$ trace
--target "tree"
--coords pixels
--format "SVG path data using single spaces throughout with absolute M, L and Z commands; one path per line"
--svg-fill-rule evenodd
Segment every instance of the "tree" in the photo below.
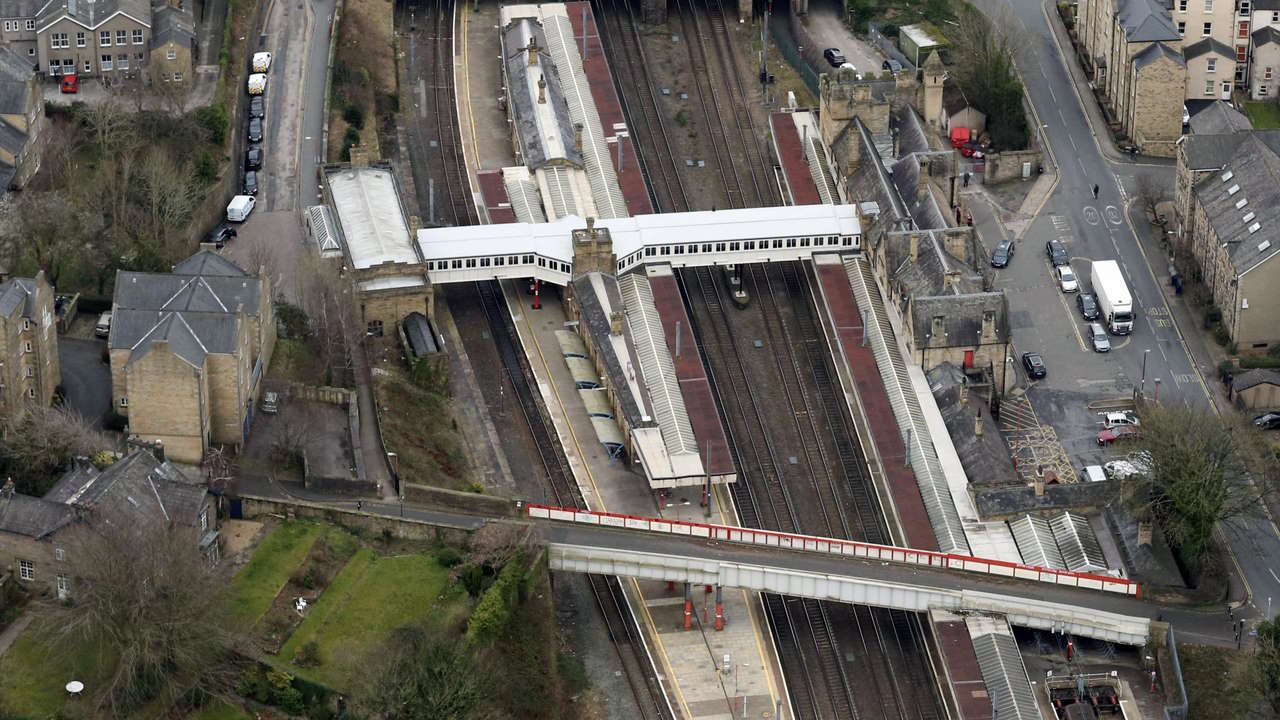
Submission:
M 1250 680 L 1257 689 L 1273 713 L 1280 714 L 1280 620 L 1268 619 L 1260 622 L 1256 627 L 1256 638 L 1255 653 L 1250 665 Z
M 977 10 L 967 7 L 951 35 L 955 62 L 949 72 L 971 102 L 987 116 L 987 131 L 995 149 L 1020 149 L 1026 147 L 1028 129 L 1023 100 L 1023 87 L 1016 74 L 1013 60 L 1021 47 L 1007 29 L 1018 27 L 1011 17 L 1003 15 L 990 21 Z
M 18 418 L 9 418 L 0 423 L 0 466 L 14 481 L 18 492 L 42 497 L 56 480 L 56 475 L 74 456 L 90 457 L 104 445 L 101 435 L 76 412 L 59 407 L 36 407 L 31 407 Z
M 484 700 L 482 678 L 469 655 L 465 645 L 436 630 L 416 625 L 397 628 L 376 653 L 368 684 L 358 699 L 358 704 L 369 716 L 392 720 L 463 720 L 482 717 Z
M 101 500 L 70 532 L 67 554 L 71 584 L 71 601 L 55 612 L 60 642 L 100 648 L 102 663 L 115 667 L 93 696 L 99 710 L 108 710 L 111 716 L 124 717 L 143 704 L 157 702 L 161 709 L 172 707 L 190 693 L 224 694 L 230 684 L 232 671 L 229 653 L 231 642 L 218 619 L 225 585 L 224 579 L 200 552 L 198 528 L 167 522 L 156 505 L 143 502 L 140 509 L 110 496 Z
M 290 402 L 281 407 L 275 420 L 271 426 L 270 437 L 272 460 L 280 466 L 302 465 L 302 460 L 316 434 L 316 425 L 314 417 L 301 404 Z
M 1214 551 L 1212 535 L 1216 523 L 1262 513 L 1263 502 L 1275 494 L 1277 464 L 1268 455 L 1265 443 L 1254 428 L 1234 415 L 1219 416 L 1185 406 L 1154 406 L 1144 413 L 1137 445 L 1146 458 L 1147 471 L 1125 481 L 1126 494 L 1140 516 L 1154 519 L 1188 568 L 1197 574 Z
M 1136 177 L 1135 195 L 1147 214 L 1149 220 L 1153 222 L 1159 222 L 1159 216 L 1157 211 L 1158 205 L 1166 199 L 1165 190 L 1153 173 L 1142 173 Z
M 87 241 L 101 227 L 98 218 L 78 205 L 70 193 L 63 191 L 25 193 L 0 205 L 0 254 L 11 271 L 43 270 L 51 284 L 57 285 L 61 276 L 79 261 Z

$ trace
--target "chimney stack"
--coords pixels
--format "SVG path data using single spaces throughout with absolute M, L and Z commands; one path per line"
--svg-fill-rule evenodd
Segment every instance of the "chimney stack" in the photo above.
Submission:
M 410 238 L 416 242 L 417 233 L 421 226 L 420 219 L 417 215 L 409 215 L 409 230 Z
M 623 315 L 621 311 L 615 310 L 611 313 L 610 320 L 610 334 L 616 336 L 622 335 L 623 331 Z
M 983 437 L 983 427 L 981 410 L 980 406 L 975 414 L 974 433 L 975 437 Z
M 582 123 L 575 123 L 574 127 L 575 131 L 575 146 L 579 153 L 582 153 L 583 144 L 582 140 L 583 134 L 583 127 Z
M 1042 497 L 1044 494 L 1045 485 L 1044 470 L 1043 464 L 1037 467 L 1036 474 L 1033 480 L 1034 494 L 1037 497 Z
M 546 104 L 546 84 L 545 77 L 540 77 L 538 81 L 538 104 Z
M 587 228 L 587 233 L 594 238 L 596 233 L 594 225 L 595 225 L 595 219 L 593 216 L 589 216 L 586 218 Z
M 918 259 L 919 243 L 919 236 L 916 232 L 909 235 L 910 249 L 910 257 L 912 264 L 916 263 Z
M 532 67 L 538 65 L 538 48 L 536 38 L 531 37 L 526 48 L 528 59 L 528 66 Z

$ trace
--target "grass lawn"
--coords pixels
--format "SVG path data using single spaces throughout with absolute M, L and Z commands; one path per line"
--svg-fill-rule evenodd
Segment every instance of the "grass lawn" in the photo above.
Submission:
M 1280 128 L 1280 104 L 1274 101 L 1244 101 L 1244 108 L 1245 112 L 1255 129 L 1263 129 Z
M 1256 703 L 1260 696 L 1257 690 L 1250 686 L 1247 675 L 1247 670 L 1250 656 L 1245 653 L 1223 648 L 1178 643 L 1178 651 L 1189 701 L 1188 717 L 1198 720 L 1235 720 L 1249 716 L 1249 708 Z
M 234 627 L 246 631 L 265 613 L 290 576 L 307 555 L 312 545 L 323 530 L 323 526 L 314 523 L 290 522 L 277 527 L 256 549 L 250 561 L 244 566 L 231 583 L 227 596 L 229 618 Z
M 203 708 L 198 712 L 189 716 L 189 720 L 248 720 L 252 717 L 240 708 L 224 703 L 217 703 Z
M 65 684 L 73 679 L 84 682 L 88 691 L 94 688 L 114 664 L 114 658 L 100 662 L 94 645 L 55 643 L 53 630 L 36 619 L 0 659 L 0 707 L 4 712 L 36 718 L 50 717 L 60 714 L 66 702 Z
M 291 666 L 297 649 L 310 640 L 317 641 L 321 663 L 318 667 L 297 670 L 301 675 L 310 676 L 339 690 L 350 690 L 354 685 L 354 678 L 365 669 L 369 655 L 396 628 L 424 618 L 447 584 L 448 571 L 430 557 L 422 555 L 379 557 L 366 547 L 355 554 L 311 609 L 306 619 L 283 646 L 278 658 Z

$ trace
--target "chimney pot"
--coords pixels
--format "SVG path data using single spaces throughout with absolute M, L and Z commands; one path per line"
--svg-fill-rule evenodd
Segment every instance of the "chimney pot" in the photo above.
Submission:
M 546 84 L 545 77 L 540 77 L 538 83 L 538 104 L 546 104 Z

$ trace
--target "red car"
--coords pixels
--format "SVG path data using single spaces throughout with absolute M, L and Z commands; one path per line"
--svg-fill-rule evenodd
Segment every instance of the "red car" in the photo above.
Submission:
M 1136 438 L 1141 434 L 1136 426 L 1122 425 L 1107 429 L 1101 430 L 1098 435 L 1098 444 L 1101 446 L 1106 446 L 1116 441 Z
M 78 76 L 74 74 L 63 75 L 60 82 L 60 89 L 62 94 L 74 94 L 78 92 Z

